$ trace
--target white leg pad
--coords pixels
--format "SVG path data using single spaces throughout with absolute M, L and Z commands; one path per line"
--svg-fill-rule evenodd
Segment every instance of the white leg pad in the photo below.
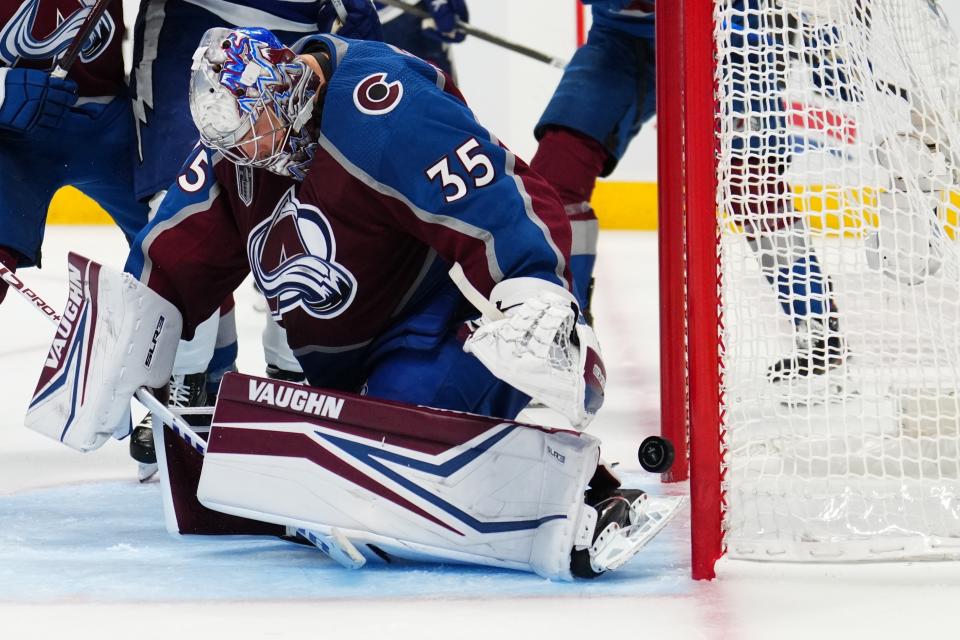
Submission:
M 224 378 L 197 494 L 203 506 L 226 513 L 309 530 L 329 537 L 341 532 L 357 549 L 372 544 L 390 555 L 404 559 L 479 564 L 531 571 L 550 579 L 570 579 L 570 554 L 577 541 L 593 533 L 592 509 L 584 504 L 584 491 L 599 462 L 599 441 L 586 434 L 559 432 L 480 417 L 409 406 L 393 423 L 391 403 L 231 374 Z M 373 415 L 385 423 L 382 431 L 356 425 Z M 428 439 L 435 429 L 439 441 Z

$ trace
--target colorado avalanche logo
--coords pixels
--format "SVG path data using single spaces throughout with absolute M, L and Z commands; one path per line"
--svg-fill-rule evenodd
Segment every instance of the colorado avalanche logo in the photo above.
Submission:
M 354 88 L 353 97 L 355 104 L 360 111 L 369 115 L 382 115 L 390 112 L 398 105 L 403 95 L 403 85 L 398 81 L 386 82 L 386 74 L 381 72 L 369 75 Z
M 247 246 L 248 258 L 256 284 L 267 298 L 272 314 L 279 320 L 283 314 L 299 308 L 315 318 L 328 319 L 338 316 L 350 306 L 356 295 L 357 283 L 352 273 L 336 262 L 336 242 L 329 222 L 317 207 L 301 203 L 295 196 L 292 186 L 277 205 L 273 215 L 261 223 L 250 233 Z
M 55 59 L 65 52 L 80 30 L 83 22 L 95 4 L 95 0 L 77 0 L 78 9 L 68 16 L 63 16 L 57 11 L 55 25 L 51 24 L 46 35 L 38 38 L 33 35 L 38 29 L 38 16 L 41 0 L 26 0 L 0 32 L 0 60 L 7 65 L 14 65 L 18 59 L 38 60 Z M 88 63 L 101 55 L 111 42 L 116 32 L 115 22 L 109 14 L 105 12 L 80 52 L 80 61 Z M 43 31 L 44 26 L 42 23 L 39 30 Z

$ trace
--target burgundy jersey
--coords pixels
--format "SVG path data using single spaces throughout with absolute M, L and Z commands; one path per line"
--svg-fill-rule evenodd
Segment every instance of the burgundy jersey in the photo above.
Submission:
M 94 0 L 4 0 L 0 5 L 0 66 L 33 68 L 50 71 L 72 42 L 80 30 L 83 22 L 94 4 Z M 121 46 L 124 30 L 122 1 L 116 0 L 102 17 L 89 37 L 67 76 L 77 82 L 79 96 L 84 97 L 115 96 L 123 91 L 124 76 Z

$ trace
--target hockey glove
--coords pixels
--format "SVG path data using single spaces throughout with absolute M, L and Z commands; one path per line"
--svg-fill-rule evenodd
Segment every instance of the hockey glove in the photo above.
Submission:
M 602 404 L 605 381 L 605 371 L 594 331 L 583 322 L 577 322 L 578 311 L 574 296 L 563 288 L 538 278 L 523 277 L 504 280 L 494 287 L 489 300 L 503 313 L 504 318 L 493 320 L 485 319 L 464 344 L 465 351 L 472 353 L 497 377 L 567 417 L 575 428 L 584 430 Z
M 19 254 L 13 250 L 0 246 L 0 262 L 9 269 L 15 272 L 19 261 Z M 0 304 L 4 299 L 9 286 L 6 281 L 0 280 Z
M 382 28 L 376 8 L 371 0 L 325 0 L 322 4 L 319 12 L 317 21 L 321 31 L 333 33 L 335 24 L 338 19 L 341 25 L 336 34 L 343 37 L 363 40 L 378 41 L 383 41 Z
M 428 4 L 432 17 L 423 21 L 422 27 L 424 35 L 432 39 L 450 43 L 462 42 L 465 38 L 466 34 L 459 24 L 469 22 L 469 14 L 465 0 L 430 0 Z
M 29 133 L 38 127 L 49 128 L 59 128 L 66 110 L 77 101 L 77 85 L 73 80 L 53 78 L 49 73 L 32 69 L 8 68 L 0 68 L 0 129 L 24 133 Z
M 60 323 L 46 358 L 44 367 L 25 420 L 26 426 L 80 451 L 96 450 L 113 434 L 125 434 L 129 428 L 130 400 L 139 387 L 161 388 L 169 381 L 182 326 L 181 314 L 172 304 L 132 277 L 72 253 L 68 257 L 70 292 Z

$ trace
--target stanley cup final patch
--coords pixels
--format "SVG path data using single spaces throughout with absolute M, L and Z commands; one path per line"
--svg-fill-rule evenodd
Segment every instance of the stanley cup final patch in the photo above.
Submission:
M 240 165 L 236 166 L 237 188 L 238 196 L 245 206 L 250 206 L 253 199 L 253 168 L 249 166 Z

